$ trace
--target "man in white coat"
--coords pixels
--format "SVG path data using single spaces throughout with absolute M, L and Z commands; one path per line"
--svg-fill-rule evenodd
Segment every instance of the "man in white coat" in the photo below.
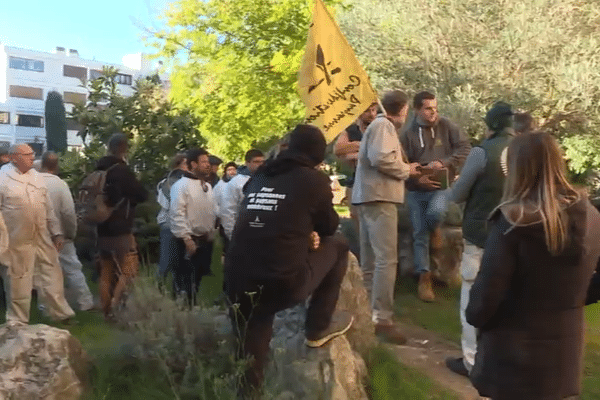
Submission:
M 185 296 L 190 304 L 194 304 L 202 276 L 210 274 L 210 266 L 211 262 L 214 236 L 216 232 L 217 207 L 214 201 L 210 184 L 204 181 L 203 177 L 207 176 L 210 166 L 207 152 L 202 149 L 192 149 L 187 152 L 186 157 L 189 169 L 171 188 L 170 195 L 171 199 L 169 213 L 170 229 L 176 240 L 176 246 L 173 265 L 173 282 L 175 294 Z
M 11 146 L 10 153 L 11 162 L 2 167 L 0 175 L 0 209 L 8 230 L 9 247 L 1 262 L 7 267 L 4 272 L 5 290 L 7 294 L 6 322 L 10 324 L 28 324 L 34 272 L 35 268 L 39 268 L 39 278 L 38 297 L 43 303 L 51 318 L 58 321 L 67 322 L 75 314 L 65 299 L 63 277 L 58 258 L 58 250 L 62 249 L 64 241 L 60 227 L 54 213 L 45 183 L 37 171 L 32 169 L 34 153 L 31 147 L 25 144 Z
M 66 182 L 57 176 L 59 169 L 59 159 L 55 152 L 45 152 L 42 157 L 40 174 L 46 185 L 55 214 L 59 221 L 60 227 L 65 239 L 63 248 L 59 253 L 59 261 L 65 278 L 66 296 L 70 304 L 80 310 L 91 310 L 94 306 L 94 301 L 82 270 L 82 265 L 77 256 L 74 241 L 77 231 L 77 218 L 71 192 Z
M 241 168 L 238 172 L 225 186 L 222 190 L 220 207 L 219 211 L 219 215 L 225 234 L 230 241 L 237 217 L 243 198 L 243 187 L 260 166 L 264 163 L 265 159 L 263 152 L 257 149 L 251 149 L 246 152 L 245 157 L 245 167 Z

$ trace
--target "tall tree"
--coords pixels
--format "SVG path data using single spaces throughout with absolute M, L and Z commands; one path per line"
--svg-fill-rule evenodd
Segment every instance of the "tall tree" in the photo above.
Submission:
M 203 145 L 205 141 L 196 128 L 198 123 L 189 110 L 175 107 L 165 94 L 162 84 L 153 77 L 137 80 L 133 86 L 134 94 L 129 97 L 121 96 L 116 81 L 117 69 L 107 66 L 100 77 L 87 83 L 89 101 L 86 105 L 82 104 L 75 105 L 72 115 L 84 128 L 79 134 L 84 141 L 83 157 L 77 161 L 84 164 L 82 169 L 86 172 L 93 168 L 93 164 L 104 152 L 104 145 L 113 133 L 122 132 L 130 137 L 131 148 L 129 158 L 130 166 L 140 173 L 140 179 L 152 188 L 167 169 L 168 159 L 178 151 L 193 146 Z
M 558 136 L 566 150 L 572 172 L 580 174 L 591 168 L 600 169 L 600 137 L 600 77 L 598 70 L 600 55 L 597 27 L 600 23 L 600 3 L 593 0 L 534 0 L 529 2 L 473 0 L 411 0 L 400 2 L 381 0 L 347 0 L 350 6 L 339 17 L 341 26 L 379 89 L 390 87 L 401 88 L 413 93 L 425 89 L 434 89 L 440 99 L 441 111 L 459 123 L 475 139 L 485 131 L 482 116 L 495 100 L 504 99 L 520 109 L 531 112 L 544 128 Z
M 211 151 L 226 157 L 241 156 L 248 148 L 259 142 L 282 136 L 303 118 L 304 108 L 295 90 L 296 76 L 304 49 L 313 2 L 305 0 L 180 0 L 172 4 L 166 15 L 166 29 L 154 33 L 154 45 L 167 60 L 171 60 L 172 74 L 171 78 L 172 84 L 171 96 L 177 104 L 183 104 L 190 108 L 200 120 L 200 130 L 207 139 Z
M 56 91 L 50 91 L 47 96 L 45 104 L 45 124 L 47 145 L 47 149 L 51 151 L 62 152 L 67 149 L 67 132 L 66 113 L 63 99 L 60 93 Z

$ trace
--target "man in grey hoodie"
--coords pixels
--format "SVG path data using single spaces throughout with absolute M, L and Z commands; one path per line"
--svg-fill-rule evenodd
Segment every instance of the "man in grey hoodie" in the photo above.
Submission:
M 464 136 L 458 127 L 449 120 L 438 115 L 437 102 L 434 93 L 423 91 L 416 94 L 413 101 L 415 116 L 401 136 L 401 142 L 410 163 L 417 163 L 432 170 L 448 170 L 448 180 L 451 181 L 464 162 L 471 148 L 469 141 Z M 435 297 L 432 289 L 429 254 L 430 236 L 432 236 L 431 244 L 435 247 L 441 246 L 441 239 L 438 228 L 446 208 L 446 203 L 444 195 L 440 188 L 440 183 L 432 180 L 427 174 L 409 179 L 406 184 L 407 192 L 406 199 L 413 228 L 413 241 L 415 272 L 419 277 L 418 297 L 424 301 L 433 301 Z

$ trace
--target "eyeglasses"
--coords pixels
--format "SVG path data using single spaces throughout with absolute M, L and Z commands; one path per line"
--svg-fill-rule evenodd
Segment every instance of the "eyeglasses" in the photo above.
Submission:
M 30 152 L 28 153 L 14 153 L 15 155 L 22 156 L 34 156 L 35 153 L 34 152 Z

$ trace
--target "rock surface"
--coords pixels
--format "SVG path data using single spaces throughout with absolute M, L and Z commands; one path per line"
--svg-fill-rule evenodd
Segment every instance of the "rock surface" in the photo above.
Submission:
M 355 318 L 354 324 L 346 334 L 334 339 L 321 348 L 311 349 L 304 344 L 305 337 L 304 324 L 307 306 L 303 304 L 278 313 L 274 322 L 273 338 L 271 344 L 273 361 L 267 371 L 266 388 L 275 399 L 321 399 L 344 400 L 348 399 L 359 400 L 368 398 L 364 386 L 367 373 L 366 365 L 359 353 L 366 350 L 375 342 L 374 327 L 366 291 L 363 286 L 362 275 L 356 256 L 349 254 L 348 269 L 341 288 L 337 309 L 351 311 Z
M 91 362 L 78 340 L 67 331 L 41 324 L 35 325 L 10 326 L 5 324 L 0 327 L 0 398 L 7 400 L 74 400 L 79 399 L 88 387 Z

